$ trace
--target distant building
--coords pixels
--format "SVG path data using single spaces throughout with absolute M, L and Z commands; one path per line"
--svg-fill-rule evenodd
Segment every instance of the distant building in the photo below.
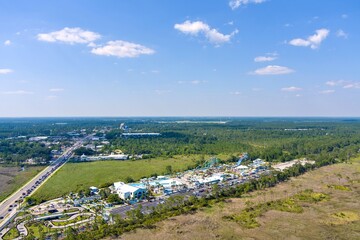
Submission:
M 122 136 L 127 137 L 156 137 L 162 135 L 159 133 L 122 133 Z
M 213 184 L 218 183 L 224 180 L 225 179 L 225 175 L 223 174 L 215 174 L 209 177 L 203 178 L 198 178 L 196 182 L 194 183 L 201 184 Z
M 80 158 L 81 161 L 91 161 L 108 160 L 127 160 L 129 157 L 129 155 L 121 154 L 113 154 L 107 155 L 91 156 L 87 156 L 83 154 Z
M 241 166 L 237 166 L 236 169 L 240 171 L 244 171 L 248 170 L 248 167 L 243 165 L 239 165 Z
M 262 159 L 258 158 L 254 160 L 252 164 L 253 167 L 257 167 L 265 164 L 265 163 Z
M 46 136 L 36 136 L 38 137 L 33 137 L 29 138 L 29 141 L 40 141 L 48 139 L 48 137 Z
M 62 154 L 62 151 L 60 150 L 53 149 L 55 150 L 51 150 L 51 154 L 54 155 L 58 155 Z
M 123 151 L 120 149 L 115 149 L 114 152 L 116 154 L 123 154 Z
M 124 182 L 115 182 L 114 185 L 114 189 L 121 199 L 126 200 L 144 199 L 146 197 L 147 189 L 140 186 L 139 187 L 123 183 Z
M 99 193 L 99 189 L 96 187 L 92 186 L 88 189 L 90 189 L 90 193 L 93 194 L 98 194 Z
M 89 197 L 85 197 L 78 199 L 74 200 L 74 206 L 77 206 L 78 207 L 82 205 L 83 204 L 94 202 L 94 201 L 102 199 L 100 198 L 102 197 L 98 195 L 94 195 Z

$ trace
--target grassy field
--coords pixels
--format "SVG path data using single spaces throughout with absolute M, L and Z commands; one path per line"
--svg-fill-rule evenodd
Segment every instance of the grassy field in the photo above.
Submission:
M 131 177 L 135 180 L 138 180 L 143 177 L 156 173 L 160 175 L 165 172 L 166 166 L 171 165 L 174 172 L 181 171 L 194 164 L 201 156 L 175 156 L 172 158 L 162 159 L 164 158 L 158 158 L 146 160 L 126 161 L 103 161 L 79 163 L 68 163 L 57 172 L 38 190 L 34 193 L 33 197 L 39 200 L 47 200 L 59 197 L 70 192 L 75 192 L 93 186 L 99 186 L 105 183 L 112 183 L 118 181 L 124 181 L 127 177 Z
M 32 178 L 44 168 L 45 167 L 28 167 L 23 171 L 22 172 L 20 167 L 0 167 L 0 201 L 4 200 L 5 198 L 15 191 Z
M 347 240 L 360 239 L 360 158 L 353 160 L 351 164 L 347 163 L 332 165 L 315 170 L 266 190 L 253 192 L 242 198 L 234 198 L 192 214 L 177 216 L 159 223 L 152 229 L 137 229 L 136 231 L 124 234 L 121 238 L 129 240 L 146 239 L 152 240 L 161 239 L 268 239 L 342 239 Z M 250 218 L 253 224 L 249 225 L 234 221 L 229 221 L 229 216 L 241 216 L 247 208 L 251 214 Z M 308 201 L 308 197 L 300 194 L 309 188 L 316 194 L 310 196 L 317 201 Z M 287 203 L 285 212 L 283 208 L 284 199 L 296 199 L 297 206 Z M 302 208 L 297 211 L 288 211 L 289 206 Z M 263 206 L 267 206 L 266 211 L 256 212 Z M 271 204 L 275 202 L 282 204 L 275 206 Z

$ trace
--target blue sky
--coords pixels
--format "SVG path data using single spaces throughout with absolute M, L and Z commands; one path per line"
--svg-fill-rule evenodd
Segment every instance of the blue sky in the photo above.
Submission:
M 222 0 L 176 1 L 158 0 L 86 1 L 39 1 L 0 1 L 0 117 L 27 116 L 360 116 L 360 30 L 360 0 L 325 0 Z

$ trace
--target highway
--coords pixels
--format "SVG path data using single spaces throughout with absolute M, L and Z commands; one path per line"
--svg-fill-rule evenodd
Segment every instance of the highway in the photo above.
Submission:
M 47 167 L 35 177 L 29 181 L 21 188 L 14 193 L 2 202 L 0 204 L 0 230 L 2 230 L 8 223 L 11 218 L 15 216 L 20 203 L 25 197 L 29 196 L 35 192 L 56 170 L 63 166 L 73 153 L 73 151 L 82 146 L 84 141 L 88 140 L 93 135 L 88 135 L 78 141 L 71 147 L 66 150 L 57 160 Z

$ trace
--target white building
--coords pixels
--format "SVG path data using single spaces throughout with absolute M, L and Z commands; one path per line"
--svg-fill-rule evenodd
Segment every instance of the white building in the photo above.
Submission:
M 236 169 L 240 171 L 244 171 L 248 170 L 248 167 L 243 165 L 239 165 L 241 166 L 237 166 Z
M 127 160 L 129 157 L 129 155 L 121 154 L 102 155 L 96 156 L 87 156 L 83 154 L 80 158 L 82 162 L 83 161 L 90 161 L 107 160 Z
M 225 175 L 220 173 L 216 173 L 218 174 L 212 174 L 214 175 L 204 178 L 199 178 L 195 181 L 198 182 L 200 184 L 213 184 L 218 183 L 224 180 L 225 179 Z
M 114 184 L 114 188 L 119 197 L 124 200 L 141 199 L 145 198 L 147 192 L 146 188 L 144 188 L 138 187 L 123 183 L 124 182 L 115 182 Z
M 252 166 L 256 167 L 259 166 L 266 164 L 265 163 L 262 159 L 258 158 L 254 160 L 252 164 Z
M 46 136 L 36 136 L 38 137 L 33 137 L 29 138 L 29 141 L 39 141 L 46 140 L 49 138 Z
M 89 188 L 91 193 L 94 194 L 98 194 L 99 193 L 99 189 L 96 187 L 92 186 Z

